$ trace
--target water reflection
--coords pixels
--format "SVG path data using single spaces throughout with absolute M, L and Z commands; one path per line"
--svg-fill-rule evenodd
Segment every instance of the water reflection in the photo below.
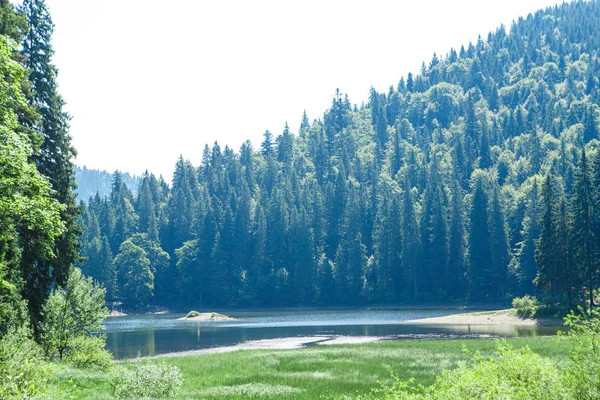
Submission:
M 402 321 L 421 317 L 425 312 L 427 316 L 440 316 L 456 312 L 450 311 L 361 311 L 326 311 L 271 313 L 228 313 L 241 320 L 224 322 L 198 321 L 179 321 L 173 315 L 161 316 L 137 316 L 112 318 L 107 321 L 107 347 L 117 359 L 129 358 L 174 352 L 236 345 L 251 340 L 272 339 L 290 337 L 325 335 L 364 336 L 379 336 L 397 340 L 439 338 L 468 338 L 542 336 L 553 335 L 563 327 L 556 326 L 486 325 L 467 325 L 407 324 Z

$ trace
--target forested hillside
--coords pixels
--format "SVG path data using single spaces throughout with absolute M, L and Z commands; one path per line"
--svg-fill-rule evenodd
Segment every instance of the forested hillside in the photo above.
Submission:
M 177 160 L 171 187 L 151 174 L 142 177 L 135 197 L 118 174 L 113 177 L 111 196 L 91 198 L 83 218 L 83 271 L 107 285 L 108 297 L 138 308 L 146 305 L 244 307 L 445 302 L 500 303 L 522 294 L 550 294 L 556 301 L 581 302 L 597 288 L 600 230 L 600 155 L 598 148 L 598 105 L 600 101 L 600 2 L 580 1 L 537 12 L 444 56 L 434 55 L 417 74 L 404 77 L 382 94 L 371 88 L 368 104 L 358 107 L 339 91 L 334 94 L 330 110 L 312 121 L 305 113 L 300 128 L 285 126 L 279 135 L 267 131 L 261 144 L 244 143 L 238 151 L 216 144 L 203 150 L 201 166 L 182 159 Z
M 77 187 L 77 197 L 78 201 L 86 201 L 97 193 L 99 194 L 101 198 L 110 196 L 113 178 L 112 174 L 106 171 L 102 170 L 89 169 L 85 166 L 75 168 L 75 179 Z M 139 184 L 139 180 L 137 176 L 126 173 L 122 173 L 122 178 L 124 182 L 134 195 L 137 193 L 137 188 Z

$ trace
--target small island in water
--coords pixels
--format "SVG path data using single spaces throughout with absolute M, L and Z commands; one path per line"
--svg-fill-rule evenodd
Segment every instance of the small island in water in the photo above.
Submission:
M 214 312 L 206 312 L 202 313 L 197 311 L 191 311 L 184 317 L 178 318 L 178 320 L 193 321 L 233 321 L 237 319 L 218 313 Z

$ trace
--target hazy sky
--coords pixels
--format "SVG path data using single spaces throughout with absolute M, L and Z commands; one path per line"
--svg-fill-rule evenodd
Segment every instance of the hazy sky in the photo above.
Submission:
M 423 61 L 429 62 L 434 52 L 445 55 L 451 47 L 458 49 L 499 26 L 541 8 L 561 2 L 553 0 L 355 1 L 304 1 L 96 0 L 47 0 L 56 27 L 53 41 L 55 52 L 54 63 L 58 66 L 60 90 L 72 115 L 71 134 L 78 153 L 77 164 L 112 171 L 116 169 L 138 174 L 147 169 L 170 180 L 175 162 L 180 153 L 198 166 L 204 145 L 215 141 L 236 148 L 247 138 L 257 147 L 265 130 L 280 134 L 287 120 L 292 131 L 297 132 L 303 110 L 307 111 L 310 120 L 320 117 L 329 106 L 336 87 L 349 95 L 350 101 L 359 105 L 367 100 L 370 86 L 385 92 L 409 72 L 418 72 Z

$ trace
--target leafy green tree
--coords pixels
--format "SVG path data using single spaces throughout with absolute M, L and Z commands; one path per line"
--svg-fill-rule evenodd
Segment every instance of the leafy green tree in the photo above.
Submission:
M 150 262 L 144 249 L 136 245 L 131 240 L 127 240 L 120 245 L 119 252 L 114 258 L 113 263 L 117 276 L 117 291 L 119 298 L 123 300 L 126 305 L 133 308 L 140 308 L 148 305 L 153 298 L 154 294 L 154 276 L 152 272 Z
M 36 329 L 41 316 L 41 310 L 49 289 L 52 283 L 49 267 L 51 260 L 55 259 L 55 241 L 64 231 L 64 224 L 60 219 L 60 212 L 64 209 L 56 200 L 51 198 L 51 187 L 48 181 L 41 176 L 35 165 L 28 160 L 33 148 L 32 132 L 19 123 L 19 113 L 26 110 L 31 110 L 21 89 L 24 83 L 25 70 L 11 58 L 13 49 L 5 36 L 0 36 L 0 74 L 1 78 L 0 93 L 0 243 L 0 307 L 3 321 L 9 323 L 0 325 L 5 329 L 11 325 L 8 320 L 20 325 L 24 317 L 21 301 L 15 293 L 15 289 L 20 291 L 27 304 L 30 316 Z M 35 260 L 44 260 L 40 264 L 36 264 Z
M 150 263 L 150 269 L 154 278 L 154 291 L 155 299 L 162 303 L 168 298 L 167 287 L 164 282 L 169 279 L 168 275 L 170 262 L 170 255 L 162 249 L 159 242 L 156 240 L 151 239 L 149 235 L 145 233 L 136 233 L 128 239 L 130 241 L 135 245 L 143 249 Z
M 43 308 L 44 321 L 41 327 L 41 341 L 47 356 L 62 359 L 65 351 L 68 347 L 71 340 L 76 337 L 97 332 L 103 329 L 102 323 L 108 314 L 108 310 L 104 305 L 105 289 L 98 287 L 90 278 L 86 278 L 78 268 L 74 268 L 70 274 L 65 287 L 59 287 L 51 294 Z

